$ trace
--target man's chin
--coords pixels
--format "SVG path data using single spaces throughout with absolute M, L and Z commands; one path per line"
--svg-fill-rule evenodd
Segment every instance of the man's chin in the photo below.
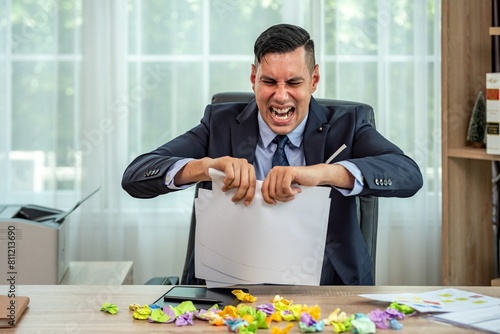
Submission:
M 284 125 L 275 125 L 271 127 L 270 127 L 272 131 L 278 135 L 285 135 L 290 133 L 293 129 L 294 128 L 290 125 L 282 126 Z

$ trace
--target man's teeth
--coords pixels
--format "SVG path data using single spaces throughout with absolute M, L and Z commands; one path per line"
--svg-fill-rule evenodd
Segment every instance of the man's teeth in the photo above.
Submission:
M 290 117 L 293 113 L 293 111 L 291 107 L 286 108 L 282 109 L 278 109 L 273 107 L 272 106 L 271 111 L 276 118 L 286 119 Z

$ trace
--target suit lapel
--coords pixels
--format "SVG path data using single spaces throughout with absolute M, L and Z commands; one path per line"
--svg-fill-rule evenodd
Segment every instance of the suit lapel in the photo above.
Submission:
M 311 165 L 325 162 L 326 158 L 324 155 L 325 150 L 326 138 L 330 127 L 324 114 L 320 108 L 324 108 L 316 102 L 314 98 L 311 98 L 310 109 L 306 126 L 304 132 L 303 142 L 304 148 L 304 152 L 307 165 Z
M 255 100 L 253 100 L 243 110 L 236 119 L 238 123 L 232 126 L 230 132 L 233 156 L 239 158 L 245 158 L 248 162 L 252 164 L 255 158 L 255 152 L 259 134 L 257 115 L 258 112 Z

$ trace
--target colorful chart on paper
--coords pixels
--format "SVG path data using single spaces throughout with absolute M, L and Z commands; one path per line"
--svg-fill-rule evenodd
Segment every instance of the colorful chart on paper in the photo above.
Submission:
M 393 302 L 395 301 L 409 306 L 420 312 L 452 312 L 475 309 L 492 306 L 500 304 L 500 299 L 466 291 L 450 288 L 438 290 L 421 293 L 411 293 L 389 294 L 362 294 L 359 296 L 375 300 Z

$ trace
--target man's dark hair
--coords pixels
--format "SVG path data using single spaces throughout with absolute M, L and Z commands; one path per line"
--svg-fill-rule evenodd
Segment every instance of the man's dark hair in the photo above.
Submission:
M 311 74 L 315 65 L 314 43 L 307 31 L 301 27 L 289 24 L 279 24 L 270 27 L 262 33 L 257 39 L 254 46 L 255 66 L 258 66 L 264 56 L 268 53 L 285 53 L 292 52 L 298 48 L 304 46 L 306 53 L 306 60 Z

